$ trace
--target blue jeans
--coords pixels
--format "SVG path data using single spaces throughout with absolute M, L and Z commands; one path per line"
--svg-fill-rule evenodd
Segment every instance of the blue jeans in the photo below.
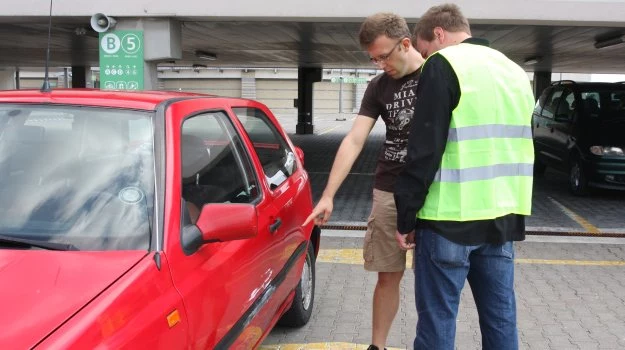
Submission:
M 454 243 L 427 229 L 417 231 L 417 248 L 414 255 L 415 277 L 415 297 L 418 319 L 414 349 L 441 350 L 453 350 L 456 330 L 456 321 L 461 292 L 466 279 L 470 285 L 477 308 L 482 336 L 482 349 L 513 350 L 518 349 L 518 338 L 516 320 L 516 307 L 514 287 L 514 250 L 512 241 L 502 245 L 484 244 L 469 246 Z

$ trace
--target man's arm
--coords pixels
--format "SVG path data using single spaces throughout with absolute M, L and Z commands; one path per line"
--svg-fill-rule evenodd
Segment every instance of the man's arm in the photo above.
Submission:
M 331 215 L 333 208 L 333 199 L 340 186 L 347 176 L 353 165 L 360 153 L 376 121 L 376 119 L 358 114 L 350 131 L 343 140 L 338 150 L 332 167 L 329 176 L 328 181 L 321 198 L 308 218 L 303 225 L 305 225 L 312 220 L 318 225 L 326 223 Z
M 447 141 L 452 111 L 457 106 L 460 96 L 460 91 L 457 77 L 448 62 L 440 54 L 435 54 L 428 61 L 423 68 L 418 86 L 413 119 L 409 136 L 406 163 L 398 178 L 394 195 L 397 209 L 397 229 L 400 234 L 406 234 L 414 231 L 417 212 L 422 208 L 430 186 L 440 165 Z

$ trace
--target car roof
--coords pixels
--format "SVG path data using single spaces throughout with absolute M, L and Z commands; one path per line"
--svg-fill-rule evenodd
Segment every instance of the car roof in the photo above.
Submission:
M 39 90 L 10 90 L 0 91 L 0 103 L 29 103 L 78 105 L 104 107 L 123 108 L 145 110 L 155 110 L 159 104 L 168 101 L 173 100 L 197 98 L 217 98 L 224 99 L 223 97 L 205 94 L 167 91 L 140 91 L 136 92 L 109 90 L 91 89 L 54 89 L 49 92 L 42 92 Z M 235 98 L 224 98 L 228 100 L 242 100 Z
M 565 86 L 573 88 L 590 88 L 619 88 L 617 89 L 625 88 L 625 82 L 578 82 L 567 80 L 561 81 L 556 81 L 551 84 L 553 86 Z

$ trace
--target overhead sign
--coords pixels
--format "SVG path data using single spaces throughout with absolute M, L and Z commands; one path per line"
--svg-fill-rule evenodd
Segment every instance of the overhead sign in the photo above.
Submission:
M 144 73 L 143 69 L 144 65 L 143 31 L 137 30 L 119 30 L 115 31 L 103 32 L 99 34 L 100 80 L 100 85 L 102 89 L 113 90 L 142 90 L 144 87 Z
M 365 84 L 368 82 L 366 78 L 356 77 L 331 77 L 330 80 L 331 83 L 339 83 L 342 81 L 343 83 L 354 84 Z

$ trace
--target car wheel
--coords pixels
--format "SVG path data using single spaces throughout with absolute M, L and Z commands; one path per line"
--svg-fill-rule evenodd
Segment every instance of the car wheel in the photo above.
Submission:
M 315 261 L 314 250 L 312 242 L 309 242 L 307 251 L 306 258 L 300 280 L 295 291 L 295 296 L 292 305 L 282 317 L 279 322 L 279 325 L 291 327 L 300 327 L 308 323 L 312 312 L 314 302 L 315 282 Z
M 571 192 L 575 195 L 582 196 L 588 194 L 588 180 L 584 172 L 584 170 L 580 160 L 578 159 L 573 159 L 570 169 L 569 174 L 569 188 Z

